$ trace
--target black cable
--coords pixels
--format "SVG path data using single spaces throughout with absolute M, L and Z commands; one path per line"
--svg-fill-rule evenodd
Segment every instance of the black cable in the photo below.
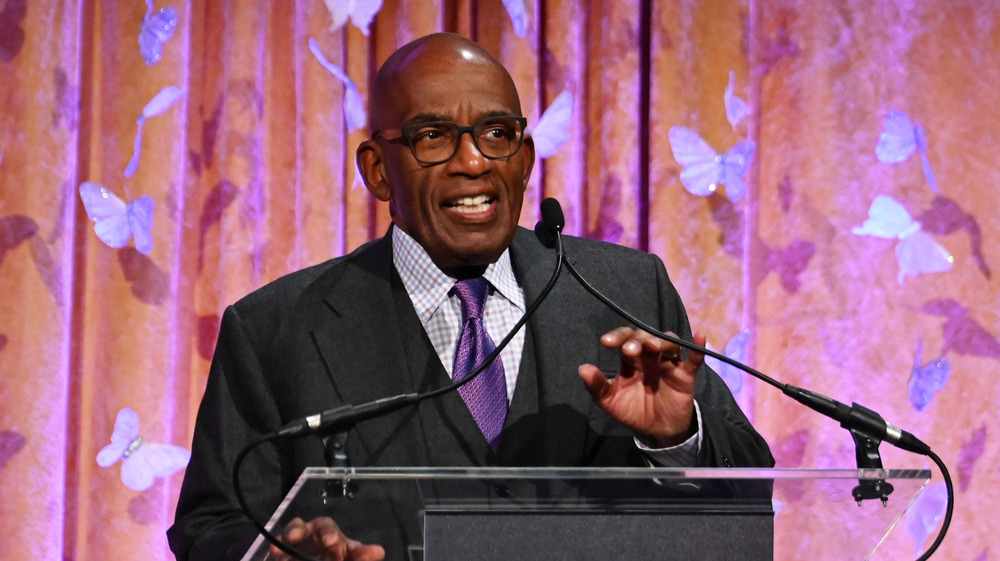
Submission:
M 594 287 L 566 260 L 566 268 L 586 290 L 615 312 L 644 331 L 677 345 L 715 358 L 742 370 L 763 381 L 781 390 L 787 395 L 823 414 L 840 421 L 844 428 L 853 428 L 847 423 L 856 422 L 862 424 L 852 426 L 862 431 L 878 429 L 877 423 L 881 423 L 881 430 L 885 430 L 886 424 L 877 414 L 856 404 L 850 408 L 820 394 L 779 382 L 751 367 L 721 354 L 652 327 L 637 318 L 614 303 Z M 917 561 L 925 561 L 938 547 L 943 540 L 951 521 L 954 504 L 954 492 L 950 475 L 944 463 L 928 446 L 911 435 L 890 426 L 894 430 L 902 433 L 902 440 L 891 443 L 906 450 L 930 457 L 941 470 L 948 493 L 948 501 L 944 521 L 937 537 L 930 547 Z
M 346 429 L 363 420 L 370 418 L 450 392 L 468 383 L 494 361 L 533 314 L 552 289 L 562 269 L 564 258 L 561 236 L 555 235 L 555 244 L 557 259 L 553 272 L 539 296 L 535 298 L 515 325 L 488 356 L 472 371 L 463 379 L 438 389 L 421 394 L 403 394 L 357 406 L 345 405 L 331 411 L 344 413 L 339 418 L 335 415 L 328 425 L 316 430 L 323 432 Z M 301 561 L 316 561 L 315 559 L 293 550 L 281 542 L 261 524 L 254 517 L 244 497 L 239 480 L 239 470 L 245 458 L 252 449 L 268 441 L 281 438 L 303 436 L 311 432 L 292 430 L 287 426 L 263 436 L 252 442 L 241 450 L 235 461 L 232 474 L 234 490 L 238 501 L 245 515 L 265 539 L 289 555 Z
M 285 553 L 301 561 L 317 561 L 316 559 L 296 551 L 283 543 L 256 520 L 251 511 L 242 491 L 239 476 L 241 466 L 246 456 L 259 445 L 286 436 L 277 432 L 273 432 L 257 439 L 242 449 L 235 461 L 232 476 L 235 495 L 245 515 L 265 539 Z
M 926 561 L 938 549 L 950 525 L 953 513 L 954 505 L 954 490 L 952 481 L 948 469 L 940 458 L 934 452 L 928 452 L 926 455 L 931 458 L 941 471 L 946 488 L 948 498 L 945 515 L 939 532 L 936 538 L 929 548 L 919 557 L 917 561 Z

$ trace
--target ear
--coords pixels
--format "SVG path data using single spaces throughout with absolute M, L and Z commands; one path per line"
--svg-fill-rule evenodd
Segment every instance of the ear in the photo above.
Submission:
M 366 140 L 359 145 L 356 152 L 356 163 L 362 175 L 366 187 L 378 200 L 389 201 L 391 192 L 386 177 L 381 148 L 374 140 Z
M 532 137 L 528 134 L 524 134 L 522 145 L 519 151 L 522 159 L 524 184 L 522 189 L 526 189 L 529 182 L 535 159 L 535 150 Z

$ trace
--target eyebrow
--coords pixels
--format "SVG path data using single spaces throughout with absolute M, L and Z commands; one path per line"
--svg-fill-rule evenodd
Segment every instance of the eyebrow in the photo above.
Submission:
M 404 126 L 409 125 L 441 121 L 454 122 L 450 115 L 439 114 L 435 113 L 422 113 L 404 121 Z M 493 110 L 480 115 L 476 118 L 476 122 L 483 119 L 487 118 L 505 116 L 518 116 L 511 112 L 504 110 Z

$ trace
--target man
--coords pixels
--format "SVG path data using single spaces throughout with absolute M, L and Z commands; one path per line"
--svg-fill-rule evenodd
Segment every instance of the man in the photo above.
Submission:
M 546 284 L 555 256 L 517 223 L 535 155 L 515 87 L 507 71 L 478 44 L 454 34 L 436 34 L 413 41 L 390 56 L 376 76 L 371 99 L 370 138 L 357 149 L 357 162 L 371 193 L 389 204 L 393 227 L 388 235 L 344 257 L 289 275 L 251 294 L 226 311 L 206 393 L 198 415 L 192 454 L 169 539 L 178 559 L 238 559 L 254 536 L 233 497 L 230 473 L 236 453 L 250 441 L 288 422 L 338 405 L 440 387 L 468 373 L 467 336 L 492 349 Z M 481 389 L 449 394 L 357 425 L 346 443 L 352 465 L 412 466 L 645 465 L 773 466 L 767 445 L 747 422 L 721 380 L 692 352 L 682 359 L 678 347 L 630 328 L 586 294 L 573 279 L 563 276 L 529 323 L 482 376 Z M 583 274 L 642 320 L 691 338 L 686 315 L 660 261 L 653 256 L 605 243 L 566 238 L 566 252 Z M 325 559 L 401 559 L 414 531 L 363 511 L 355 517 L 296 520 L 285 529 L 285 541 Z M 263 447 L 248 459 L 241 478 L 252 509 L 260 517 L 272 512 L 305 466 L 323 465 L 323 448 L 312 438 Z M 494 382 L 507 397 L 484 408 L 475 394 Z M 350 538 L 359 534 L 376 535 L 378 543 L 365 545 Z M 478 325 L 473 317 L 476 306 L 486 311 Z M 483 326 L 493 341 L 484 343 Z

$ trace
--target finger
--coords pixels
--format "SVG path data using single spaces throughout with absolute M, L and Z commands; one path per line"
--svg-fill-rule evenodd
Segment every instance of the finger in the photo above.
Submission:
M 696 372 L 704 362 L 705 356 L 704 354 L 696 351 L 690 350 L 686 359 L 686 362 L 694 368 Z M 707 336 L 700 334 L 694 334 L 692 338 L 694 344 L 705 349 L 707 345 Z
M 362 545 L 360 544 L 350 550 L 350 556 L 347 558 L 353 561 L 383 561 L 385 558 L 385 552 L 382 546 L 375 544 Z
M 581 364 L 578 369 L 578 373 L 584 383 L 585 387 L 592 397 L 595 402 L 599 402 L 604 399 L 609 395 L 612 389 L 610 384 L 602 371 L 592 364 Z
M 301 541 L 307 537 L 309 533 L 309 530 L 304 520 L 300 518 L 295 518 L 286 525 L 284 531 L 284 537 L 291 543 L 296 543 Z
M 614 348 L 621 347 L 623 343 L 629 339 L 635 330 L 628 327 L 619 327 L 602 335 L 600 340 L 603 345 L 608 348 Z

